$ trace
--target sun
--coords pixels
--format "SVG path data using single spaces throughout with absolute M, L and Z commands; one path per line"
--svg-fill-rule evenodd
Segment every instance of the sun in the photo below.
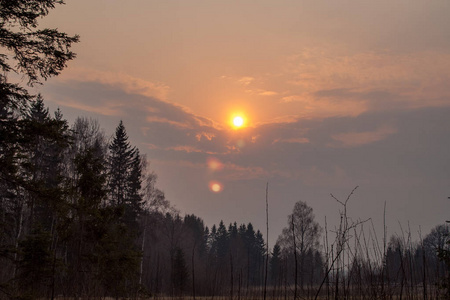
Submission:
M 239 115 L 235 116 L 234 116 L 232 120 L 233 127 L 237 129 L 238 128 L 240 128 L 244 126 L 245 120 L 243 116 Z
M 233 118 L 233 123 L 235 127 L 239 127 L 243 126 L 244 122 L 244 120 L 241 116 L 237 116 Z
M 245 128 L 249 125 L 249 120 L 247 114 L 242 110 L 233 110 L 235 111 L 228 115 L 229 119 L 228 120 L 228 124 L 231 128 L 235 130 L 239 130 Z

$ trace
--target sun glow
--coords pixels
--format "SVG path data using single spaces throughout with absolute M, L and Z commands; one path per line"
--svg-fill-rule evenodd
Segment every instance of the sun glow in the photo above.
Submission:
M 210 181 L 209 184 L 209 188 L 212 192 L 217 193 L 221 192 L 223 190 L 223 186 L 220 182 L 214 181 Z
M 221 161 L 216 158 L 212 157 L 209 157 L 207 160 L 207 164 L 208 168 L 212 171 L 220 171 L 223 167 L 223 165 Z

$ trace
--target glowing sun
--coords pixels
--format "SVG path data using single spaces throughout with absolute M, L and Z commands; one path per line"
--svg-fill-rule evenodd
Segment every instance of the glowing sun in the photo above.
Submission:
M 243 126 L 244 125 L 244 121 L 243 117 L 239 116 L 237 116 L 233 118 L 233 123 L 234 127 L 239 128 Z

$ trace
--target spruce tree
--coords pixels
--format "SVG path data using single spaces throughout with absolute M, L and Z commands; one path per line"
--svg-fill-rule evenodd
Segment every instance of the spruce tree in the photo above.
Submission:
M 23 153 L 22 148 L 28 144 L 28 136 L 24 131 L 22 119 L 26 118 L 26 112 L 30 103 L 37 98 L 28 93 L 27 89 L 19 84 L 11 82 L 8 78 L 9 74 L 20 74 L 31 85 L 38 84 L 50 77 L 58 75 L 66 65 L 67 62 L 76 56 L 70 49 L 73 43 L 78 42 L 78 36 L 70 36 L 55 29 L 40 29 L 37 22 L 49 13 L 57 4 L 64 4 L 62 0 L 26 0 L 20 1 L 0 0 L 0 46 L 2 50 L 0 56 L 0 184 L 0 201 L 20 207 L 24 204 L 18 202 L 21 194 L 20 190 L 25 188 L 24 177 L 21 167 Z M 8 222 L 7 226 L 12 230 L 17 226 Z M 2 247 L 9 243 L 2 240 Z M 20 219 L 22 213 L 18 213 Z
M 189 274 L 188 271 L 186 264 L 185 257 L 183 250 L 179 247 L 178 246 L 175 250 L 174 262 L 173 266 L 172 281 L 175 293 L 179 296 L 182 295 L 182 294 L 185 289 L 187 282 Z
M 278 282 L 281 257 L 281 247 L 277 244 L 275 244 L 273 248 L 272 253 L 270 260 L 270 267 L 269 265 L 270 271 L 270 280 L 272 284 L 272 285 L 276 285 Z
M 142 170 L 146 160 L 140 154 L 138 149 L 130 145 L 125 127 L 121 120 L 115 133 L 112 143 L 109 146 L 109 181 L 108 185 L 111 205 L 123 209 L 123 222 L 127 225 L 131 232 L 136 235 L 138 232 L 138 225 L 139 217 L 142 212 L 143 200 L 141 192 L 142 182 Z
M 46 200 L 44 189 L 48 188 L 48 181 L 50 181 L 50 173 L 53 157 L 50 150 L 51 146 L 51 121 L 48 108 L 45 107 L 42 97 L 38 95 L 37 100 L 31 104 L 26 118 L 24 121 L 24 128 L 29 139 L 27 139 L 27 156 L 26 170 L 29 174 L 30 191 L 28 203 L 30 212 L 29 219 L 29 226 L 33 227 L 36 220 L 35 214 L 37 209 L 44 215 L 49 213 L 42 202 Z M 38 220 L 39 221 L 47 221 L 49 218 Z
M 115 133 L 113 140 L 109 147 L 110 152 L 109 161 L 109 187 L 111 203 L 114 206 L 124 206 L 127 198 L 128 182 L 130 176 L 135 149 L 130 146 L 127 133 L 122 121 L 120 121 Z
M 126 190 L 125 209 L 124 213 L 125 220 L 131 228 L 137 228 L 138 224 L 137 223 L 138 219 L 142 212 L 142 208 L 143 202 L 141 191 L 142 181 L 142 167 L 143 161 L 138 149 L 135 149 L 132 159 L 130 167 L 130 172 L 128 177 Z
M 73 293 L 83 293 L 92 281 L 92 273 L 95 268 L 100 268 L 90 263 L 99 261 L 97 252 L 99 247 L 98 243 L 108 232 L 107 226 L 104 225 L 105 219 L 102 215 L 100 209 L 100 205 L 104 197 L 106 197 L 106 184 L 105 165 L 104 158 L 99 155 L 101 148 L 98 144 L 76 155 L 74 162 L 76 169 L 76 183 L 73 191 L 75 200 L 72 205 L 73 209 L 71 213 L 72 219 L 70 223 L 72 234 L 68 245 L 69 251 L 69 257 L 73 258 L 70 262 L 68 283 L 69 289 L 73 289 Z M 113 218 L 114 214 L 108 215 L 107 219 Z
M 217 242 L 217 256 L 219 263 L 224 264 L 227 260 L 226 254 L 227 256 L 229 249 L 229 236 L 226 228 L 223 221 L 221 220 L 218 227 L 217 232 L 216 240 Z
M 24 240 L 19 243 L 19 249 L 21 253 L 21 257 L 18 261 L 18 273 L 16 279 L 20 284 L 21 288 L 17 292 L 32 299 L 46 296 L 47 288 L 51 285 L 52 273 L 52 255 L 50 247 L 51 245 L 51 235 L 40 227 L 36 227 Z

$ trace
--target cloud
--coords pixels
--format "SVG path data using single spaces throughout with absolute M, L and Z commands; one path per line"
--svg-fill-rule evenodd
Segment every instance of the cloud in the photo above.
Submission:
M 290 206 L 300 199 L 305 200 L 322 213 L 335 214 L 328 198 L 329 193 L 344 194 L 357 185 L 361 186 L 358 201 L 352 203 L 352 208 L 356 206 L 359 215 L 382 207 L 379 199 L 385 199 L 390 206 L 397 199 L 408 199 L 406 206 L 413 205 L 420 206 L 424 200 L 438 202 L 439 196 L 445 200 L 448 186 L 450 162 L 448 156 L 450 128 L 450 107 L 395 109 L 378 109 L 370 107 L 376 103 L 383 107 L 382 99 L 396 97 L 395 93 L 383 89 L 360 90 L 355 88 L 327 89 L 318 90 L 311 94 L 322 105 L 329 103 L 336 106 L 347 101 L 364 104 L 366 111 L 350 116 L 344 114 L 318 118 L 289 114 L 256 124 L 241 131 L 229 131 L 206 118 L 192 113 L 175 104 L 152 97 L 129 92 L 119 86 L 93 82 L 69 80 L 65 81 L 52 81 L 46 88 L 45 98 L 61 106 L 62 112 L 73 111 L 79 115 L 84 114 L 93 107 L 100 123 L 112 133 L 119 119 L 123 120 L 132 144 L 138 146 L 151 162 L 150 166 L 158 175 L 164 191 L 171 202 L 191 213 L 195 202 L 201 210 L 207 205 L 229 207 L 231 202 L 235 203 L 236 211 L 241 211 L 244 204 L 251 209 L 264 195 L 265 183 L 270 181 L 270 196 L 277 204 L 273 211 Z M 224 184 L 224 191 L 219 195 L 211 196 L 207 183 L 211 180 L 217 180 Z M 211 172 L 206 162 L 212 155 L 223 163 L 221 171 Z M 281 214 L 284 218 L 287 213 L 284 209 Z M 235 216 L 235 210 L 229 214 Z
M 72 67 L 61 74 L 57 79 L 60 81 L 73 81 L 96 82 L 111 86 L 117 87 L 128 93 L 144 95 L 148 97 L 154 97 L 162 100 L 166 100 L 170 89 L 168 85 L 158 82 L 152 82 L 133 77 L 127 74 L 121 73 L 106 72 L 93 69 L 77 67 Z
M 192 128 L 192 126 L 189 126 L 189 124 L 184 123 L 171 120 L 170 120 L 166 118 L 155 116 L 150 116 L 146 118 L 149 123 L 163 123 L 168 124 L 182 128 Z
M 267 90 L 261 89 L 246 89 L 245 92 L 249 94 L 255 95 L 268 97 L 273 96 L 279 95 L 278 94 L 278 92 L 274 91 Z
M 322 47 L 307 47 L 293 55 L 287 56 L 283 63 L 279 64 L 278 68 L 262 74 L 241 77 L 238 81 L 244 84 L 241 93 L 249 94 L 250 101 L 258 100 L 275 112 L 272 116 L 294 112 L 301 118 L 328 118 L 338 116 L 350 116 L 354 117 L 372 111 L 407 110 L 430 107 L 445 107 L 450 106 L 450 69 L 450 53 L 437 50 L 427 50 L 404 52 L 397 52 L 386 50 L 354 52 L 349 49 L 338 49 L 334 46 L 326 44 Z
M 246 86 L 250 85 L 255 79 L 254 77 L 246 76 L 244 77 L 242 77 L 237 80 L 238 83 L 243 85 Z
M 278 143 L 292 143 L 303 144 L 308 143 L 310 142 L 308 138 L 304 137 L 299 137 L 301 138 L 291 138 L 283 139 L 279 138 L 273 141 L 273 144 Z
M 289 84 L 300 89 L 302 93 L 289 95 L 282 98 L 285 102 L 306 100 L 311 103 L 313 99 L 321 101 L 328 98 L 335 99 L 341 101 L 345 98 L 370 102 L 375 100 L 367 96 L 374 91 L 381 91 L 390 97 L 391 101 L 401 101 L 404 106 L 415 107 L 427 107 L 435 105 L 443 105 L 441 98 L 450 97 L 450 87 L 446 84 L 450 79 L 450 54 L 436 51 L 427 51 L 408 53 L 395 53 L 387 51 L 381 52 L 366 52 L 351 54 L 339 55 L 320 49 L 306 49 L 300 53 L 289 58 L 286 65 L 286 75 L 289 75 Z
M 263 91 L 259 91 L 258 94 L 258 95 L 263 96 L 274 96 L 278 94 L 277 92 L 273 91 L 267 91 L 261 90 Z
M 47 99 L 59 106 L 64 110 L 69 108 L 79 110 L 83 115 L 87 112 L 97 114 L 101 116 L 119 118 L 124 120 L 126 126 L 133 130 L 140 136 L 153 139 L 151 143 L 161 149 L 188 145 L 194 148 L 204 149 L 205 152 L 217 152 L 226 142 L 223 138 L 222 145 L 210 142 L 215 137 L 221 137 L 219 130 L 214 122 L 204 117 L 193 114 L 182 107 L 157 98 L 129 92 L 123 85 L 112 86 L 101 82 L 87 81 L 64 80 L 51 82 L 46 87 Z M 200 133 L 204 138 L 198 139 Z
M 384 125 L 373 131 L 357 132 L 350 132 L 337 134 L 332 136 L 333 139 L 339 143 L 335 144 L 331 144 L 330 146 L 335 147 L 356 147 L 369 144 L 380 141 L 393 134 L 397 133 L 397 129 L 388 125 Z
M 368 112 L 396 110 L 411 110 L 419 108 L 450 106 L 450 66 L 450 53 L 437 49 L 423 49 L 405 52 L 374 48 L 370 50 L 364 50 L 324 43 L 320 46 L 306 47 L 291 55 L 286 55 L 284 59 L 278 58 L 279 63 L 266 69 L 250 72 L 245 69 L 241 76 L 225 76 L 227 82 L 221 84 L 219 93 L 226 93 L 228 98 L 238 98 L 240 103 L 250 110 L 256 111 L 255 118 L 259 123 L 282 115 L 291 114 L 298 118 L 316 118 L 321 119 L 344 116 L 355 117 Z
M 217 136 L 213 133 L 203 132 L 199 132 L 201 133 L 197 133 L 196 136 L 197 140 L 200 141 L 203 139 L 205 139 L 209 141 L 210 141 L 215 137 Z
M 297 115 L 284 115 L 274 118 L 270 119 L 264 122 L 259 122 L 254 125 L 257 126 L 262 126 L 266 124 L 281 124 L 292 123 L 299 122 L 297 121 L 301 118 Z
M 362 169 L 371 169 L 370 173 L 379 174 L 390 172 L 397 176 L 380 158 L 393 160 L 387 164 L 393 165 L 402 161 L 411 166 L 423 155 L 419 149 L 413 134 L 430 127 L 433 122 L 445 124 L 445 110 L 418 108 L 405 111 L 393 110 L 388 112 L 381 110 L 368 110 L 352 116 L 341 115 L 319 119 L 290 115 L 255 124 L 237 132 L 218 126 L 207 118 L 192 113 L 175 104 L 155 98 L 129 92 L 122 87 L 96 82 L 68 80 L 51 82 L 46 88 L 46 98 L 61 106 L 64 113 L 69 109 L 75 110 L 82 114 L 91 109 L 101 118 L 101 124 L 109 124 L 110 129 L 117 125 L 119 118 L 123 120 L 132 142 L 146 151 L 150 160 L 171 162 L 188 161 L 197 167 L 202 166 L 207 169 L 205 163 L 207 157 L 212 154 L 226 164 L 222 175 L 224 180 L 282 178 L 298 179 L 305 184 L 319 185 L 321 177 L 326 178 L 325 174 L 333 174 L 327 182 L 331 184 L 332 180 L 345 173 L 346 178 L 345 182 L 361 181 L 368 176 Z M 316 91 L 315 97 L 336 106 L 352 99 L 376 99 L 394 96 L 379 90 L 363 92 L 348 88 Z M 405 153 L 405 145 L 416 145 L 407 151 L 417 150 L 414 155 L 392 158 L 390 153 Z M 419 174 L 419 169 L 429 169 L 427 165 L 421 165 L 418 170 L 405 172 Z M 431 138 L 432 134 L 422 132 L 421 137 Z M 400 140 L 406 134 L 410 134 L 407 142 Z M 434 140 L 427 143 L 427 146 L 440 143 Z M 436 114 L 442 110 L 443 115 L 437 118 Z M 423 119 L 417 117 L 424 115 Z
M 102 105 L 94 105 L 97 104 L 95 102 L 91 104 L 83 103 L 69 99 L 65 98 L 63 102 L 59 101 L 57 103 L 65 106 L 79 110 L 86 111 L 101 115 L 112 116 L 120 116 L 121 112 L 121 106 L 123 106 L 119 104 L 115 105 L 110 105 L 106 107 Z
M 181 151 L 189 153 L 193 152 L 200 153 L 204 153 L 204 150 L 198 149 L 191 146 L 186 145 L 184 146 L 180 146 L 168 147 L 167 150 L 170 150 Z
M 263 168 L 258 166 L 243 166 L 232 163 L 226 163 L 224 166 L 224 174 L 219 178 L 224 179 L 231 181 L 246 180 L 259 179 L 263 179 L 268 178 L 269 172 Z

